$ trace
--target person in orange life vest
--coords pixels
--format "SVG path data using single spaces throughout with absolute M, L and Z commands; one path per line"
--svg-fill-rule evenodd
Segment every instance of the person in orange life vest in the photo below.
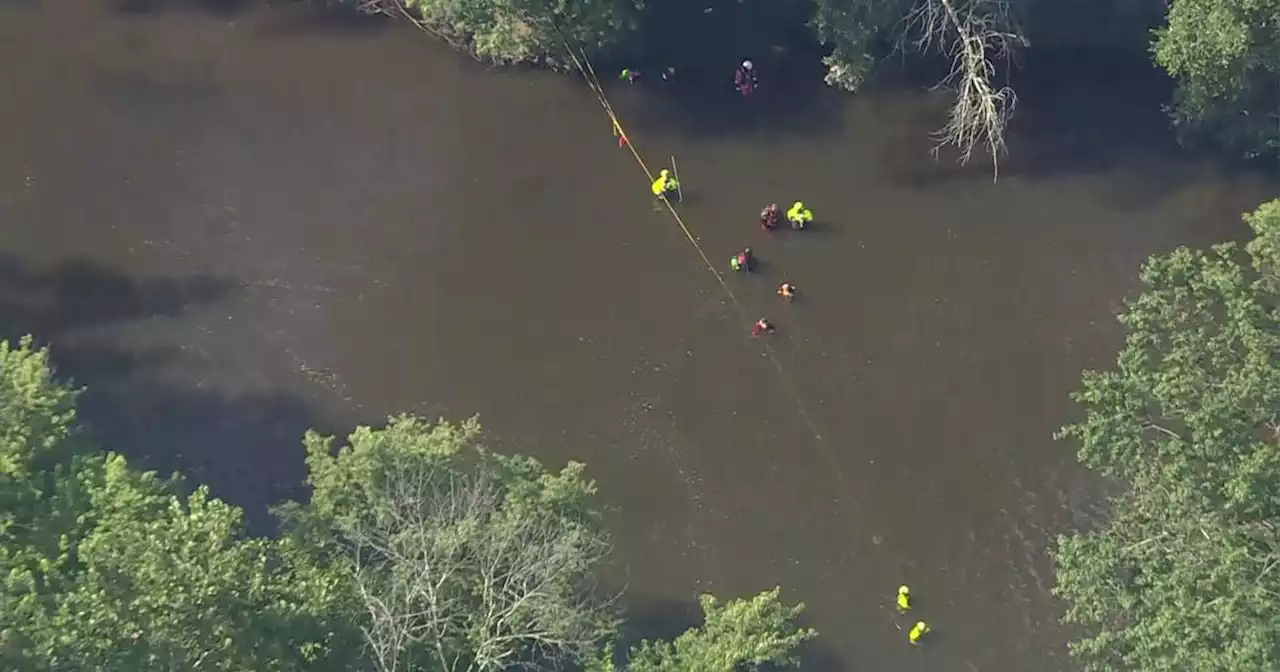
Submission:
M 777 294 L 785 300 L 789 302 L 793 301 L 796 295 L 796 287 L 789 283 L 785 282 L 780 284 L 777 290 Z
M 752 327 L 752 337 L 755 338 L 760 337 L 761 335 L 773 333 L 775 329 L 774 325 L 764 318 L 760 318 Z

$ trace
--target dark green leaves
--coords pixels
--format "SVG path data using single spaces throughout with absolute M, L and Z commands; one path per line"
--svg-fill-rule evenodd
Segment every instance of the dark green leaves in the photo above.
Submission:
M 0 460 L 4 465 L 0 475 L 0 578 L 0 668 L 19 670 L 308 670 L 341 668 L 353 652 L 349 610 L 333 577 L 311 564 L 292 542 L 245 538 L 239 509 L 211 498 L 203 488 L 181 497 L 170 482 L 130 468 L 121 456 L 93 451 L 74 431 L 73 392 L 52 380 L 45 351 L 32 350 L 27 339 L 16 348 L 0 342 Z
M 1194 670 L 1280 669 L 1280 619 L 1272 605 L 1280 594 L 1280 540 L 1275 525 L 1280 506 L 1280 318 L 1276 311 L 1275 241 L 1280 201 L 1273 201 L 1246 218 L 1259 236 L 1247 246 L 1249 256 L 1229 244 L 1205 252 L 1184 249 L 1150 260 L 1141 273 L 1144 288 L 1120 316 L 1128 334 L 1114 371 L 1085 373 L 1082 390 L 1073 397 L 1085 410 L 1085 419 L 1064 429 L 1062 435 L 1080 441 L 1080 461 L 1126 485 L 1126 492 L 1114 502 L 1112 520 L 1096 532 L 1063 538 L 1058 553 L 1058 594 L 1068 601 L 1067 620 L 1085 627 L 1087 634 L 1071 646 L 1093 669 Z
M 1152 48 L 1156 62 L 1179 82 L 1172 111 L 1175 123 L 1192 137 L 1203 135 L 1252 157 L 1280 151 L 1280 47 L 1280 0 L 1174 0 L 1169 6 L 1167 26 L 1156 31 Z
M 805 607 L 801 604 L 791 607 L 784 605 L 779 598 L 779 589 L 775 588 L 748 599 L 733 600 L 723 604 L 711 595 L 702 595 L 700 600 L 704 616 L 704 625 L 685 632 L 672 642 L 646 641 L 632 651 L 629 671 L 634 672 L 685 672 L 691 670 L 702 670 L 708 672 L 733 672 L 737 670 L 754 670 L 768 664 L 777 668 L 797 665 L 796 652 L 803 643 L 816 635 L 816 631 L 798 627 L 794 621 Z

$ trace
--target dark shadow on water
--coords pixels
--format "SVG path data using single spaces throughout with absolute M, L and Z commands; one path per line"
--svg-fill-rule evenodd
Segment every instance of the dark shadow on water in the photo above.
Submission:
M 674 83 L 650 82 L 633 84 L 606 84 L 606 89 L 617 111 L 629 128 L 672 131 L 704 138 L 782 134 L 810 135 L 838 130 L 844 101 L 843 95 L 823 85 L 820 78 L 792 77 L 771 71 L 768 62 L 758 58 L 752 58 L 761 74 L 761 87 L 752 96 L 744 97 L 733 89 L 733 74 L 738 60 L 726 61 L 723 72 L 706 70 L 682 70 Z
M 732 89 L 733 64 L 729 64 L 727 78 L 707 75 L 694 80 L 689 78 L 669 87 L 636 88 L 635 93 L 628 91 L 624 102 L 615 106 L 633 128 L 660 129 L 711 139 L 733 136 L 761 136 L 779 134 L 812 135 L 837 131 L 844 101 L 841 94 L 825 87 L 820 82 L 792 81 L 786 84 L 766 83 L 751 97 L 743 97 Z
M 294 37 L 320 34 L 328 36 L 361 37 L 380 35 L 388 29 L 405 22 L 387 15 L 361 13 L 348 8 L 301 0 L 281 0 L 272 5 L 273 11 L 265 15 L 255 32 L 261 35 L 272 37 Z M 415 30 L 408 25 L 400 27 L 410 30 Z
M 401 22 L 397 17 L 361 12 L 350 6 L 326 0 L 103 0 L 108 6 L 121 13 L 143 16 L 171 13 L 199 13 L 228 18 L 255 10 L 262 18 L 256 29 L 257 33 L 268 36 L 287 37 L 319 34 L 356 37 L 376 35 Z
M 234 287 L 234 283 L 206 276 L 182 278 L 132 278 L 85 260 L 70 260 L 47 269 L 35 268 L 11 255 L 0 256 L 0 335 L 10 338 L 30 332 L 42 340 L 55 342 L 80 330 L 147 318 L 176 316 L 191 307 L 224 298 Z
M 620 651 L 625 652 L 638 645 L 642 640 L 649 639 L 673 640 L 688 629 L 701 624 L 702 620 L 701 609 L 694 598 L 687 601 L 661 600 L 652 600 L 637 596 L 627 596 L 624 612 L 625 622 L 618 642 Z
M 1181 153 L 1162 106 L 1171 98 L 1171 84 L 1147 63 L 1123 62 L 1103 58 L 1069 54 L 1043 56 L 1029 64 L 1022 81 L 1013 81 L 1020 98 L 1008 145 L 1013 153 L 1005 163 L 1009 175 L 1030 178 L 1050 177 L 1063 173 L 1098 173 L 1137 163 L 1157 169 L 1174 161 Z
M 800 3 L 783 0 L 765 3 L 730 0 L 656 0 L 648 5 L 639 32 L 640 38 L 597 64 L 598 72 L 623 119 L 632 126 L 651 129 L 659 127 L 706 137 L 760 133 L 817 133 L 837 128 L 843 96 L 822 84 L 821 50 L 804 24 Z M 761 85 L 754 95 L 744 98 L 734 88 L 734 72 L 743 60 L 752 60 Z M 629 85 L 616 79 L 623 66 L 646 73 L 637 83 Z M 662 81 L 661 72 L 669 66 L 676 70 L 671 81 Z
M 274 527 L 268 508 L 287 499 L 305 499 L 303 451 L 299 441 L 309 427 L 331 432 L 335 428 L 318 426 L 318 419 L 306 403 L 292 396 L 269 394 L 231 396 L 220 392 L 166 382 L 155 376 L 134 371 L 126 378 L 116 378 L 92 367 L 76 379 L 88 385 L 80 403 L 81 417 L 94 438 L 105 447 L 126 454 L 135 465 L 163 473 L 181 472 L 189 486 L 208 485 L 213 494 L 243 508 L 252 532 L 270 533 Z M 55 360 L 62 351 L 54 345 Z
M 303 401 L 288 395 L 254 394 L 235 396 L 207 387 L 180 343 L 156 345 L 127 342 L 125 331 L 154 319 L 176 317 L 189 310 L 227 298 L 235 284 L 210 277 L 172 278 L 132 278 L 80 259 L 45 268 L 34 268 L 10 255 L 0 257 L 0 337 L 11 339 L 32 333 L 40 344 L 50 344 L 59 377 L 85 389 L 79 404 L 80 418 L 101 447 L 127 455 L 137 466 L 166 474 L 177 471 L 188 477 L 189 485 L 208 484 L 215 495 L 245 508 L 250 525 L 260 532 L 273 530 L 266 508 L 286 498 L 299 496 L 303 475 L 301 436 L 311 426 L 327 431 Z
M 702 196 L 697 190 L 687 190 L 683 192 L 683 196 L 673 199 L 673 204 L 677 212 L 684 216 L 684 213 L 682 209 L 692 205 L 696 205 L 703 201 Z M 666 206 L 659 203 L 657 207 L 659 211 L 666 212 Z
M 1255 173 L 1259 167 L 1224 161 L 1184 149 L 1178 144 L 1169 119 L 1162 108 L 1172 97 L 1172 82 L 1143 58 L 1127 54 L 1055 52 L 1027 54 L 1010 82 L 1019 99 L 1006 139 L 1008 153 L 999 159 L 1000 180 L 1039 180 L 1073 176 L 1107 176 L 1122 171 L 1128 179 L 1116 180 L 1110 193 L 1101 194 L 1110 204 L 1124 208 L 1145 208 L 1203 176 L 1201 165 L 1210 160 L 1219 173 Z M 992 180 L 991 158 L 978 149 L 967 167 L 956 164 L 958 153 L 947 147 L 932 161 L 915 161 L 889 172 L 906 185 L 927 186 L 956 181 Z M 949 99 L 939 94 L 930 124 L 935 128 L 943 125 Z
M 107 6 L 120 12 L 134 14 L 152 14 L 170 11 L 198 11 L 211 13 L 220 16 L 230 16 L 256 5 L 260 6 L 266 4 L 263 0 L 103 0 Z

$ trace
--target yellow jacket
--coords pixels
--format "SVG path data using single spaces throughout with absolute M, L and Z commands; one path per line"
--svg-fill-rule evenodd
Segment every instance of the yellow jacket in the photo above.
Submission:
M 652 183 L 651 189 L 654 196 L 660 196 L 669 191 L 673 191 L 677 189 L 678 184 L 676 180 L 668 175 L 662 174 Z
M 787 219 L 790 221 L 796 221 L 807 222 L 812 221 L 813 217 L 811 210 L 804 207 L 802 202 L 797 202 L 787 211 Z

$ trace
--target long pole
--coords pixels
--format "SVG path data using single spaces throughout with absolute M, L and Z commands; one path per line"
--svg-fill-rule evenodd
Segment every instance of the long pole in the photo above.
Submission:
M 676 180 L 679 201 L 682 202 L 683 198 L 682 187 L 674 156 L 672 154 L 671 158 L 672 170 Z

